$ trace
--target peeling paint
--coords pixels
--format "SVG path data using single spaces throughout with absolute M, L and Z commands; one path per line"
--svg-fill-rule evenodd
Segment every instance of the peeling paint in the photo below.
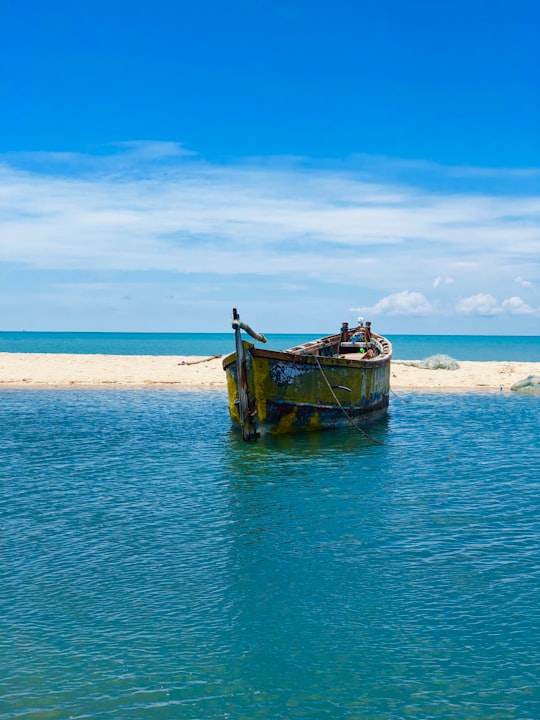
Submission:
M 305 374 L 313 372 L 313 368 L 311 366 L 303 365 L 294 365 L 289 363 L 277 362 L 271 365 L 270 370 L 270 374 L 273 381 L 279 386 L 290 385 L 299 377 Z

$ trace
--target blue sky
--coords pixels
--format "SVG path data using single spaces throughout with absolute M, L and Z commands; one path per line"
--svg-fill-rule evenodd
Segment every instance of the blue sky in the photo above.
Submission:
M 261 332 L 327 332 L 361 314 L 382 333 L 538 333 L 540 326 L 540 4 L 537 0 L 436 2 L 432 0 L 236 1 L 106 0 L 4 0 L 0 12 L 0 330 L 227 331 L 232 306 Z

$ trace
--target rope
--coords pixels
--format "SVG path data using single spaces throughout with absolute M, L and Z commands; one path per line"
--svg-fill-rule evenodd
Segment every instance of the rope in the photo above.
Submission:
M 218 354 L 210 357 L 198 360 L 192 361 L 183 361 L 177 364 L 180 365 L 191 365 L 203 363 L 211 361 L 218 358 L 222 357 L 222 355 Z
M 401 397 L 390 387 L 390 391 L 394 396 L 395 397 L 402 402 L 407 403 L 410 401 L 406 399 Z
M 357 431 L 364 437 L 371 442 L 378 445 L 385 445 L 385 443 L 372 437 L 354 422 L 340 402 L 328 380 L 317 355 L 314 355 L 315 360 L 322 375 L 334 399 L 348 421 L 356 431 Z

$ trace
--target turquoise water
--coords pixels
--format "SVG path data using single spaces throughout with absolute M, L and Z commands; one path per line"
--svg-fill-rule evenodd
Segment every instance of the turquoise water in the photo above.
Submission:
M 216 354 L 227 354 L 233 351 L 233 333 L 204 334 L 200 333 L 88 333 L 0 332 L 0 352 L 8 352 L 143 355 L 195 355 L 210 356 Z M 540 336 L 515 337 L 510 340 L 503 336 L 390 335 L 389 338 L 393 344 L 395 358 L 403 360 L 423 359 L 436 354 L 445 354 L 459 360 L 482 361 L 491 360 L 540 362 Z M 282 350 L 312 339 L 312 335 L 275 335 L 268 335 L 268 348 Z
M 416 392 L 393 397 L 388 418 L 368 428 L 380 446 L 348 430 L 245 444 L 230 428 L 223 391 L 121 390 L 1 390 L 0 395 L 0 717 L 5 718 L 115 718 L 119 720 L 310 719 L 535 719 L 540 717 L 540 461 L 539 398 L 508 393 L 442 394 Z

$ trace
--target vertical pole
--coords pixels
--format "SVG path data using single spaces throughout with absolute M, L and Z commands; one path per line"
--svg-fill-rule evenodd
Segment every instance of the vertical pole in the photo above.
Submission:
M 237 368 L 237 388 L 239 404 L 239 412 L 242 435 L 244 440 L 250 440 L 258 436 L 253 426 L 252 417 L 249 406 L 247 376 L 247 368 L 244 348 L 241 335 L 241 331 L 238 313 L 236 307 L 233 310 L 233 327 L 235 331 L 236 364 Z
M 338 354 L 340 354 L 341 350 L 341 344 L 348 341 L 348 323 L 343 321 L 340 333 L 340 338 L 338 346 Z
M 368 321 L 365 324 L 365 340 L 367 344 L 371 341 L 371 323 L 372 322 Z

